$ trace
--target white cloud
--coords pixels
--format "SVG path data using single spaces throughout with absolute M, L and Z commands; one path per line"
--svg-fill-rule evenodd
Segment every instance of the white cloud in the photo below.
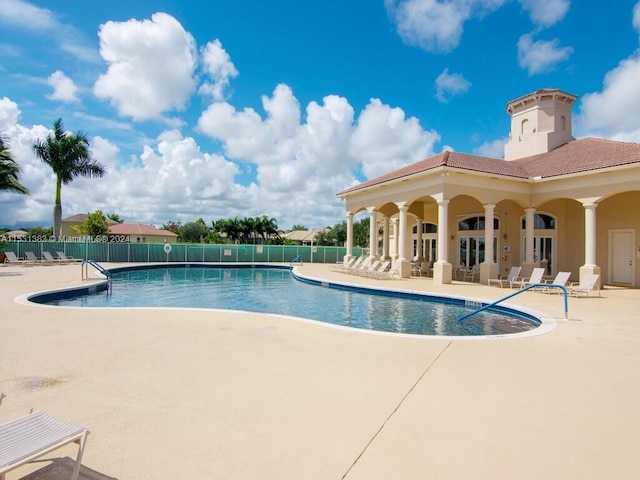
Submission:
M 5 24 L 8 29 L 15 28 L 20 28 L 29 30 L 47 37 L 44 41 L 57 43 L 62 50 L 84 61 L 95 63 L 99 58 L 94 48 L 74 26 L 65 24 L 59 20 L 55 14 L 51 11 L 21 0 L 0 0 L 0 25 Z
M 397 1 L 393 0 L 384 0 L 388 12 L 396 24 L 398 34 L 407 44 L 419 47 L 426 51 L 436 53 L 446 53 L 456 48 L 460 41 L 463 31 L 463 24 L 470 17 L 472 12 L 469 3 L 460 1 L 416 0 Z
M 207 75 L 210 76 L 213 82 L 204 82 L 199 89 L 199 93 L 209 95 L 216 101 L 220 101 L 224 100 L 224 94 L 229 84 L 229 80 L 236 77 L 238 73 L 228 54 L 222 46 L 221 41 L 217 40 L 208 43 L 202 48 L 201 53 L 204 65 L 204 70 Z
M 17 104 L 6 97 L 3 97 L 0 101 L 0 132 L 5 132 L 16 125 L 20 116 L 21 112 L 19 109 Z
M 605 137 L 616 140 L 625 141 L 640 142 L 640 89 L 638 89 L 638 78 L 640 78 L 640 53 L 632 57 L 624 60 L 614 69 L 605 76 L 602 92 L 596 92 L 585 95 L 582 99 L 580 113 L 576 123 L 581 135 Z
M 508 138 L 502 138 L 487 142 L 486 142 L 481 145 L 475 149 L 473 153 L 477 155 L 493 158 L 503 158 L 504 154 L 504 145 L 508 142 Z
M 559 63 L 568 59 L 573 52 L 573 47 L 560 47 L 557 39 L 549 41 L 538 40 L 534 41 L 531 34 L 526 34 L 521 36 L 518 42 L 518 61 L 521 68 L 528 70 L 529 75 L 539 74 L 553 70 Z
M 150 20 L 131 20 L 124 22 L 108 22 L 100 27 L 100 53 L 109 66 L 107 73 L 101 75 L 94 85 L 94 94 L 100 98 L 107 99 L 118 111 L 120 115 L 131 117 L 135 120 L 158 119 L 167 111 L 184 108 L 195 88 L 193 76 L 197 58 L 194 38 L 181 26 L 177 20 L 168 14 L 155 13 Z
M 532 21 L 539 27 L 548 27 L 558 22 L 564 18 L 570 7 L 570 0 L 519 0 L 524 10 L 527 11 Z
M 22 0 L 0 0 L 0 10 L 2 13 L 0 16 L 0 23 L 5 23 L 14 26 L 35 30 L 52 30 L 60 27 L 60 24 L 51 11 L 47 9 L 38 7 Z
M 437 77 L 435 82 L 436 86 L 436 93 L 435 98 L 442 103 L 447 103 L 450 97 L 463 94 L 467 92 L 471 85 L 469 81 L 464 78 L 462 74 L 454 73 L 450 75 L 448 68 L 444 68 L 446 69 Z
M 47 78 L 47 82 L 54 90 L 52 94 L 47 97 L 53 100 L 58 100 L 64 102 L 78 102 L 77 94 L 77 88 L 74 82 L 61 71 L 58 70 L 52 74 Z
M 350 155 L 358 160 L 361 164 L 362 171 L 367 178 L 371 178 L 420 160 L 434 154 L 433 146 L 439 139 L 439 135 L 433 131 L 424 131 L 415 117 L 406 118 L 402 109 L 382 104 L 379 99 L 372 99 L 358 118 L 356 128 L 351 138 L 349 149 Z

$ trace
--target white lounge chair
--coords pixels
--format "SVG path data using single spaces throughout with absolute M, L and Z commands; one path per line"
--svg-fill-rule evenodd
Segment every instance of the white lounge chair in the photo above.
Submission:
M 588 296 L 593 292 L 597 292 L 600 297 L 600 287 L 599 283 L 600 279 L 600 274 L 587 274 L 578 284 L 574 284 L 567 287 L 567 291 L 569 295 L 577 296 L 581 294 Z
M 391 262 L 392 261 L 388 260 L 381 263 L 379 262 L 378 261 L 379 265 L 375 268 L 372 267 L 371 271 L 366 272 L 366 276 L 372 277 L 376 277 L 380 274 L 387 271 L 388 270 L 391 263 Z
M 60 262 L 73 263 L 77 263 L 82 262 L 82 259 L 78 259 L 69 257 L 67 257 L 65 253 L 61 251 L 57 251 L 56 253 L 57 257 L 62 261 Z
M 34 253 L 30 251 L 26 251 L 25 254 L 26 259 L 34 264 L 42 264 L 46 265 L 49 263 L 42 260 L 38 259 Z
M 6 473 L 63 446 L 73 442 L 77 443 L 79 447 L 75 465 L 71 480 L 77 480 L 87 436 L 89 432 L 87 428 L 67 423 L 42 410 L 0 425 L 0 479 L 4 479 Z
M 534 268 L 532 272 L 530 277 L 519 280 L 514 281 L 512 286 L 515 286 L 519 288 L 524 288 L 531 285 L 538 284 L 542 283 L 542 281 L 545 270 L 544 268 Z
M 5 263 L 12 265 L 24 265 L 22 266 L 34 265 L 34 263 L 28 260 L 17 257 L 15 253 L 11 251 L 4 252 L 5 254 Z
M 521 266 L 512 266 L 509 273 L 506 277 L 502 277 L 495 279 L 488 279 L 488 284 L 490 287 L 493 283 L 502 288 L 507 287 L 513 288 L 513 283 L 518 281 L 521 270 Z
M 60 263 L 60 260 L 55 259 L 50 252 L 47 251 L 43 251 L 42 254 L 43 259 L 41 263 L 46 264 L 52 265 L 56 263 Z
M 349 268 L 353 266 L 357 260 L 356 257 L 352 257 L 351 259 L 347 261 L 339 262 L 334 266 L 330 267 L 331 272 L 332 271 L 342 271 Z
M 390 270 L 378 272 L 376 273 L 375 278 L 380 279 L 391 279 L 396 277 L 400 279 L 400 269 L 402 265 L 402 261 L 396 261 L 392 265 Z
M 570 277 L 572 272 L 559 272 L 553 280 L 547 282 L 548 284 L 553 285 L 557 285 L 561 286 L 566 287 L 569 282 Z M 557 288 L 544 287 L 542 290 L 545 293 L 562 293 L 562 290 Z

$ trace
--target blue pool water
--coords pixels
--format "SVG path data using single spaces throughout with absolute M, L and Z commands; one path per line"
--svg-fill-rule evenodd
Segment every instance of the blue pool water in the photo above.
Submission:
M 430 335 L 454 335 L 458 336 L 507 334 L 531 330 L 541 324 L 537 319 L 510 309 L 487 310 L 460 322 L 460 317 L 479 306 L 465 304 L 464 300 L 369 290 L 358 288 L 345 289 L 330 285 L 297 280 L 289 269 L 275 268 L 238 268 L 230 267 L 176 266 L 158 268 L 130 269 L 113 272 L 110 289 L 82 295 L 66 293 L 46 294 L 31 298 L 34 302 L 65 306 L 100 307 L 174 307 L 222 309 L 281 314 L 326 322 L 349 327 L 389 332 Z

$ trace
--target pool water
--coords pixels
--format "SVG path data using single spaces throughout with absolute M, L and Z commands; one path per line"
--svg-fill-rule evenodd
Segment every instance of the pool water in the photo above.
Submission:
M 466 336 L 473 335 L 497 335 L 527 331 L 535 328 L 541 324 L 532 317 L 509 309 L 487 310 L 460 322 L 461 316 L 475 309 L 478 305 L 466 306 L 463 300 L 421 295 L 405 295 L 375 290 L 331 288 L 326 284 L 314 284 L 297 280 L 289 269 L 275 268 L 239 268 L 229 267 L 176 266 L 167 268 L 130 269 L 113 273 L 110 289 L 86 295 L 65 296 L 48 295 L 30 299 L 35 302 L 64 306 L 99 307 L 173 307 L 236 310 L 287 315 L 363 329 L 409 334 Z

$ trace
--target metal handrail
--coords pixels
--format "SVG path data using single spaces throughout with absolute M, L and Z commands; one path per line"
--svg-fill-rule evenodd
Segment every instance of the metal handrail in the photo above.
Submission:
M 564 311 L 565 319 L 568 319 L 568 295 L 567 290 L 564 286 L 556 284 L 535 283 L 521 289 L 515 292 L 492 303 L 486 305 L 460 317 L 458 320 L 460 322 L 473 315 L 480 312 L 490 308 L 506 300 L 515 296 L 532 288 L 540 287 L 551 288 L 557 288 L 561 289 L 564 293 Z
M 111 279 L 111 272 L 110 272 L 99 264 L 93 260 L 89 259 L 85 260 L 83 260 L 82 264 L 83 280 L 89 276 L 85 275 L 86 267 L 86 265 L 90 265 L 95 268 L 98 272 L 104 275 L 109 279 Z

